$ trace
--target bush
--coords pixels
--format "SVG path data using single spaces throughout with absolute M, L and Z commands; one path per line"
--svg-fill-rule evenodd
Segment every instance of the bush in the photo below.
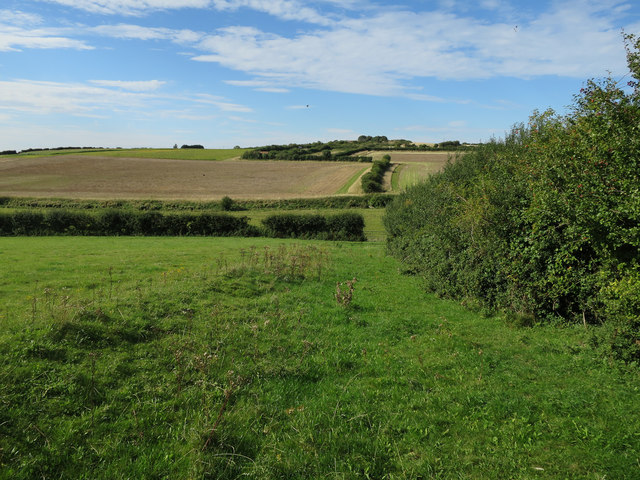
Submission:
M 362 188 L 365 193 L 375 193 L 384 191 L 384 188 L 382 184 L 384 175 L 390 165 L 390 155 L 384 155 L 381 160 L 374 161 L 371 171 L 362 176 L 361 181 Z
M 221 209 L 224 211 L 229 211 L 233 210 L 234 206 L 234 203 L 232 199 L 228 196 L 224 196 L 221 200 Z
M 617 357 L 629 360 L 637 358 L 640 339 L 639 300 L 632 292 L 639 286 L 640 252 L 640 139 L 636 131 L 640 120 L 640 41 L 632 36 L 625 36 L 632 81 L 630 93 L 619 87 L 614 80 L 589 81 L 576 97 L 570 114 L 560 117 L 552 111 L 534 112 L 527 125 L 515 126 L 503 142 L 494 142 L 477 148 L 447 166 L 441 173 L 400 195 L 388 208 L 385 218 L 389 250 L 407 263 L 409 269 L 423 276 L 428 287 L 442 295 L 466 299 L 489 308 L 499 308 L 518 312 L 542 321 L 553 318 L 583 323 L 606 323 L 611 333 L 605 343 Z
M 327 217 L 320 215 L 314 215 L 278 214 L 267 217 L 263 221 L 266 236 L 281 238 L 295 238 L 358 241 L 365 241 L 364 222 L 362 215 L 350 213 L 346 213 Z

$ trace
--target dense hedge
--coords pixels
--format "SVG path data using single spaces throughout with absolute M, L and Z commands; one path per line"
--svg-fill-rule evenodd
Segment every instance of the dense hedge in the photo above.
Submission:
M 390 168 L 390 155 L 384 155 L 381 160 L 378 160 L 373 163 L 371 170 L 361 177 L 361 182 L 362 188 L 365 193 L 372 193 L 384 191 L 383 182 L 384 173 Z
M 333 240 L 364 241 L 364 220 L 360 214 L 346 213 L 331 216 L 284 214 L 270 216 L 263 221 L 264 229 L 249 225 L 247 217 L 237 217 L 221 214 L 163 214 L 154 211 L 142 212 L 112 209 L 93 213 L 53 209 L 42 212 L 36 211 L 0 211 L 0 236 L 90 235 L 97 236 L 255 236 L 262 235 L 281 238 L 309 238 Z
M 0 208 L 84 209 L 91 210 L 99 210 L 107 208 L 146 211 L 199 211 L 265 209 L 290 210 L 308 208 L 378 208 L 386 206 L 394 197 L 390 194 L 372 194 L 368 195 L 346 195 L 327 197 L 272 200 L 234 200 L 208 201 L 136 200 L 86 200 L 64 199 L 46 199 L 11 197 L 0 197 Z
M 517 312 L 532 322 L 559 318 L 586 324 L 605 324 L 606 338 L 596 338 L 595 343 L 619 357 L 629 361 L 640 360 L 640 136 L 637 129 L 640 124 L 640 41 L 627 35 L 628 58 L 632 77 L 630 94 L 610 79 L 601 82 L 589 81 L 576 97 L 570 115 L 558 116 L 551 111 L 533 114 L 528 124 L 515 127 L 504 141 L 482 146 L 449 165 L 439 174 L 401 195 L 389 206 L 385 219 L 390 251 L 423 277 L 430 289 L 447 296 L 470 299 L 484 306 Z
M 229 236 L 254 236 L 259 234 L 258 229 L 249 225 L 247 217 L 239 217 L 217 214 L 163 214 L 156 212 L 141 212 L 122 210 L 106 210 L 96 213 L 90 213 L 53 209 L 44 212 L 30 211 L 0 212 L 0 236 L 32 235 L 94 235 L 98 236 L 117 235 L 179 236 L 184 235 Z
M 264 160 L 302 161 L 329 161 L 352 162 L 372 162 L 372 156 L 354 156 L 347 152 L 340 152 L 334 155 L 328 150 L 322 151 L 322 154 L 306 153 L 296 149 L 290 150 L 271 150 L 267 151 L 257 150 L 253 150 L 245 151 L 242 156 L 243 159 Z M 355 152 L 363 150 L 359 149 Z
M 271 237 L 284 238 L 297 238 L 333 240 L 362 241 L 366 239 L 364 233 L 364 221 L 362 215 L 351 213 L 346 213 L 326 217 L 321 215 L 279 214 L 270 216 L 263 220 L 266 235 Z

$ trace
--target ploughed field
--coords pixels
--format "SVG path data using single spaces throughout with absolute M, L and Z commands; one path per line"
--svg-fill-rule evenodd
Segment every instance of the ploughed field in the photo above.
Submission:
M 0 195 L 11 196 L 108 199 L 164 199 L 215 200 L 227 195 L 235 198 L 252 199 L 271 199 L 326 196 L 334 194 L 362 168 L 362 164 L 342 162 L 298 162 L 241 160 L 211 161 L 151 158 L 117 157 L 105 155 L 69 154 L 38 157 L 10 157 L 0 158 Z

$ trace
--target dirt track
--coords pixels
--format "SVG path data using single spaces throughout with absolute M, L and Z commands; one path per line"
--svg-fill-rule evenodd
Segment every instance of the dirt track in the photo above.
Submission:
M 210 162 L 182 160 L 123 158 L 77 155 L 59 155 L 36 158 L 9 158 L 0 160 L 0 195 L 9 196 L 108 199 L 169 199 L 216 200 L 226 195 L 240 199 L 266 199 L 308 197 L 332 195 L 357 172 L 363 167 L 357 163 L 262 161 L 251 161 L 247 160 Z

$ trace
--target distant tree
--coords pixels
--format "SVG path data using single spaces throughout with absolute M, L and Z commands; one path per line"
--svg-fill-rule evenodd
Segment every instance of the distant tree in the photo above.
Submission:
M 176 144 L 174 144 L 173 149 L 178 149 L 178 145 Z
M 204 149 L 204 146 L 195 144 L 197 145 L 183 145 L 182 144 L 181 149 Z

